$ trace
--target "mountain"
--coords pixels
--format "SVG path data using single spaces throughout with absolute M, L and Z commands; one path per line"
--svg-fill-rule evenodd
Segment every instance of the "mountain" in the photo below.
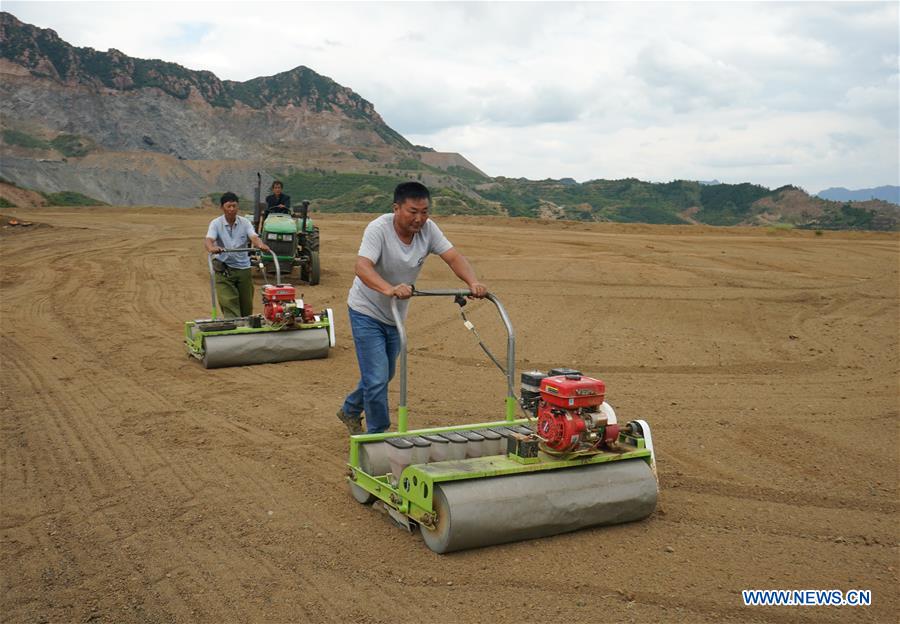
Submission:
M 402 180 L 422 180 L 432 191 L 434 213 L 524 216 L 534 218 L 679 224 L 744 225 L 786 225 L 821 229 L 836 228 L 898 229 L 900 207 L 877 199 L 849 204 L 813 197 L 792 185 L 773 190 L 757 185 L 679 180 L 656 184 L 635 179 L 576 181 L 572 178 L 537 180 L 490 177 L 461 155 L 412 144 L 386 124 L 370 101 L 306 66 L 242 82 L 222 80 L 210 72 L 192 70 L 171 62 L 133 58 L 113 49 L 104 52 L 69 45 L 53 31 L 27 24 L 2 11 L 0 27 L 0 208 L 24 203 L 80 206 L 98 201 L 116 205 L 195 206 L 224 191 L 234 190 L 244 199 L 251 197 L 257 172 L 265 172 L 264 185 L 278 176 L 291 196 L 311 200 L 314 211 L 387 211 L 393 187 Z
M 51 30 L 25 24 L 6 11 L 0 14 L 0 126 L 3 142 L 2 177 L 21 185 L 53 191 L 74 190 L 111 203 L 160 203 L 190 206 L 214 188 L 249 186 L 256 170 L 283 171 L 293 166 L 357 172 L 410 160 L 427 160 L 438 173 L 455 166 L 484 175 L 459 154 L 444 154 L 413 145 L 384 122 L 372 104 L 350 89 L 302 65 L 279 74 L 241 82 L 221 80 L 209 71 L 195 71 L 167 61 L 132 58 L 113 48 L 106 52 L 71 46 Z
M 372 104 L 350 90 L 302 65 L 284 73 L 243 82 L 223 81 L 210 72 L 190 70 L 171 62 L 133 58 L 113 49 L 106 52 L 74 47 L 61 40 L 54 31 L 24 24 L 8 13 L 0 13 L 0 56 L 4 62 L 2 113 L 40 126 L 47 130 L 89 137 L 97 147 L 113 150 L 142 150 L 174 155 L 186 159 L 221 159 L 283 157 L 287 151 L 301 153 L 312 146 L 344 145 L 357 147 L 414 149 L 412 145 L 383 122 Z M 39 91 L 44 97 L 31 99 Z
M 896 186 L 885 185 L 879 187 L 851 190 L 841 187 L 834 187 L 823 190 L 816 194 L 820 198 L 836 201 L 864 201 L 874 199 L 878 199 L 895 204 L 900 205 L 900 187 Z

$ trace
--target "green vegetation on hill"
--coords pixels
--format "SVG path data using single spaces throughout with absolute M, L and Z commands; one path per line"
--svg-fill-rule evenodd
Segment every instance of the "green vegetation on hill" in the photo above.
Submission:
M 521 179 L 498 178 L 494 183 L 479 188 L 479 194 L 487 199 L 499 202 L 511 216 L 540 217 L 542 204 L 549 202 L 561 208 L 565 217 L 580 220 L 604 220 L 630 222 L 683 223 L 676 213 L 698 204 L 699 186 L 698 182 L 678 181 L 665 184 L 654 184 L 631 178 L 620 180 L 593 180 L 580 185 L 554 180 L 532 181 Z
M 66 157 L 81 157 L 89 153 L 94 147 L 94 143 L 88 139 L 75 135 L 63 133 L 49 141 L 38 138 L 21 131 L 10 129 L 4 129 L 1 134 L 5 143 L 32 149 L 40 149 L 47 150 L 54 149 Z
M 432 213 L 438 215 L 497 215 L 496 208 L 484 202 L 479 202 L 468 196 L 453 189 L 445 187 L 439 187 L 432 190 Z
M 324 212 L 349 212 L 384 213 L 390 210 L 392 199 L 392 191 L 387 191 L 372 184 L 365 184 L 335 197 L 324 199 L 312 199 L 312 209 Z
M 421 172 L 428 172 L 440 176 L 444 176 L 448 173 L 439 168 L 427 164 L 415 157 L 404 157 L 395 162 L 391 162 L 380 165 L 387 170 L 394 170 L 400 172 L 414 171 Z M 482 179 L 478 181 L 484 181 Z
M 483 183 L 489 181 L 489 178 L 469 168 L 454 165 L 447 167 L 446 172 L 451 175 L 473 184 Z
M 61 134 L 49 142 L 50 145 L 66 157 L 81 157 L 86 155 L 92 150 L 94 146 L 93 142 L 77 135 L 65 134 Z
M 337 173 L 301 171 L 275 176 L 284 182 L 285 192 L 291 196 L 294 203 L 307 199 L 312 202 L 312 209 L 324 212 L 361 212 L 382 213 L 390 211 L 394 189 L 399 182 L 408 181 L 408 178 L 384 175 Z M 431 189 L 434 214 L 497 214 L 496 209 L 485 202 L 448 187 L 434 185 Z
M 223 83 L 228 96 L 253 108 L 260 109 L 270 105 L 283 106 L 304 101 L 318 112 L 326 110 L 336 103 L 339 95 L 344 91 L 348 92 L 346 105 L 341 107 L 352 117 L 366 118 L 365 109 L 366 102 L 358 95 L 345 89 L 329 78 L 321 75 L 308 68 L 302 66 L 293 70 L 272 76 L 259 77 L 243 82 L 226 81 Z
M 380 192 L 390 195 L 397 184 L 404 180 L 398 177 L 367 174 L 345 173 L 332 173 L 312 171 L 297 171 L 275 177 L 283 181 L 285 193 L 289 194 L 295 203 L 305 199 L 314 200 L 333 199 L 346 194 L 359 192 L 361 187 L 371 187 Z
M 375 155 L 370 153 L 359 151 L 353 151 L 352 153 L 357 160 L 362 160 L 370 162 L 378 162 L 379 158 Z
M 808 229 L 844 230 L 849 229 L 855 230 L 862 229 L 888 229 L 883 226 L 890 223 L 882 224 L 876 212 L 859 206 L 855 206 L 853 202 L 846 202 L 839 207 L 828 211 L 821 217 L 803 226 Z
M 409 148 L 412 145 L 403 136 L 388 126 L 382 123 L 376 123 L 373 128 L 378 135 L 389 144 L 401 147 Z
M 848 202 L 841 207 L 840 211 L 835 214 L 832 222 L 851 229 L 869 229 L 875 216 L 875 212 L 870 210 L 853 206 L 853 204 Z
M 751 214 L 751 204 L 774 193 L 762 186 L 746 183 L 734 185 L 726 184 L 702 185 L 700 195 L 700 203 L 701 209 L 693 216 L 701 222 L 713 225 L 734 225 L 743 221 Z
M 393 168 L 403 170 L 432 170 L 434 169 L 414 158 L 402 158 L 396 163 L 390 163 L 384 166 L 388 168 Z
M 2 137 L 5 143 L 12 145 L 33 149 L 49 149 L 49 144 L 45 141 L 21 131 L 10 129 L 4 129 L 2 132 Z
M 897 229 L 900 215 L 884 202 L 875 207 L 843 206 L 833 202 L 822 205 L 822 200 L 810 197 L 801 189 L 789 185 L 773 190 L 751 183 L 703 185 L 695 181 L 678 180 L 666 183 L 650 183 L 631 178 L 619 180 L 594 180 L 580 184 L 570 180 L 534 180 L 497 178 L 473 187 L 483 198 L 497 202 L 511 216 L 536 217 L 550 215 L 573 220 L 676 224 L 694 221 L 712 225 L 754 224 L 762 212 L 778 214 L 783 200 L 792 222 L 828 229 Z
M 0 197 L 0 208 L 14 208 L 17 206 L 16 205 L 7 200 L 7 199 Z
M 106 203 L 79 193 L 70 191 L 64 191 L 55 193 L 40 193 L 47 201 L 49 206 L 90 206 L 107 205 Z

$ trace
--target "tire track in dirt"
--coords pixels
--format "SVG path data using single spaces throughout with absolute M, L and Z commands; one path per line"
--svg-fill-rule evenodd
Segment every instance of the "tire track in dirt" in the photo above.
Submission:
M 24 406 L 24 412 L 40 419 L 41 426 L 35 429 L 46 433 L 45 443 L 41 445 L 46 454 L 56 469 L 48 474 L 60 474 L 74 470 L 75 494 L 82 498 L 92 498 L 106 495 L 107 491 L 103 479 L 94 464 L 92 454 L 80 432 L 72 424 L 68 414 L 59 402 L 47 397 L 43 377 L 37 373 L 37 367 L 26 367 L 27 362 L 25 358 L 11 358 L 5 361 L 13 375 L 13 380 L 24 389 L 23 394 L 35 397 Z M 2 342 L 6 354 L 18 351 L 10 339 L 3 337 Z
M 769 474 L 783 474 L 786 468 L 792 477 L 804 475 L 811 481 L 818 481 L 825 477 L 834 488 L 841 482 L 866 483 L 875 475 L 891 475 L 892 462 L 890 457 L 880 456 L 871 449 L 863 449 L 858 441 L 847 435 L 840 426 L 841 418 L 835 418 L 835 436 L 824 436 L 789 421 L 778 426 L 778 438 L 762 437 L 755 427 L 739 429 L 737 437 L 731 440 L 762 460 L 758 469 Z M 828 457 L 823 457 L 811 451 L 807 448 L 830 448 Z M 788 440 L 788 448 L 777 449 L 778 440 Z M 866 462 L 857 461 L 865 456 Z
M 173 468 L 172 472 L 176 474 L 177 477 L 177 470 Z M 115 529 L 111 529 L 114 531 L 115 531 Z M 258 485 L 258 482 L 255 483 Z M 136 534 L 131 534 L 134 535 L 138 535 Z M 152 473 L 151 471 L 151 475 L 152 477 Z M 171 463 L 170 466 L 171 468 Z M 128 537 L 127 535 L 126 538 Z
M 589 371 L 603 371 L 607 374 L 629 374 L 636 373 L 654 375 L 714 375 L 718 377 L 725 375 L 737 377 L 741 375 L 780 376 L 785 374 L 818 372 L 834 368 L 826 361 L 787 362 L 779 360 L 707 366 L 701 365 L 663 365 L 641 366 L 619 366 L 586 362 L 580 365 L 580 370 Z M 424 348 L 414 348 L 410 354 L 410 361 L 412 357 L 443 362 L 451 361 L 454 365 L 470 368 L 479 368 L 485 366 L 486 357 L 478 358 L 474 357 L 452 356 L 448 357 L 444 354 L 430 352 Z M 531 370 L 535 369 L 545 371 L 560 365 L 559 362 L 529 360 L 525 363 L 517 364 L 517 371 Z M 505 364 L 504 357 L 495 355 Z
M 55 428 L 66 431 L 53 446 L 74 449 L 70 457 L 56 457 L 54 469 L 72 475 L 72 468 L 77 466 L 80 472 L 97 481 L 102 473 L 102 483 L 89 488 L 87 492 L 80 492 L 79 488 L 70 489 L 65 499 L 49 503 L 56 509 L 68 509 L 74 504 L 79 509 L 79 513 L 90 517 L 100 511 L 118 504 L 121 493 L 128 491 L 129 483 L 139 480 L 153 479 L 156 471 L 138 462 L 127 471 L 122 469 L 122 465 L 129 466 L 121 460 L 124 456 L 127 460 L 132 454 L 114 453 L 103 455 L 101 446 L 109 447 L 109 443 L 100 436 L 86 436 L 80 433 L 78 423 L 88 420 L 89 409 L 79 413 L 61 413 L 53 403 L 48 403 L 48 413 L 58 415 L 49 431 Z M 178 469 L 169 464 L 174 475 L 167 479 L 166 497 L 178 497 L 178 485 L 184 486 L 186 491 L 181 494 L 181 499 L 191 496 L 185 483 L 178 478 Z M 105 527 L 91 523 L 84 523 L 90 532 L 103 532 L 109 534 L 120 534 L 123 530 L 128 531 L 128 522 L 117 521 Z M 76 483 L 82 483 L 87 479 L 77 476 Z M 68 428 L 60 423 L 67 421 L 73 423 Z M 98 517 L 109 518 L 109 514 L 103 513 Z M 88 438 L 93 444 L 88 443 Z
M 803 490 L 784 490 L 749 484 L 742 484 L 685 475 L 671 477 L 666 480 L 666 487 L 707 494 L 711 493 L 730 498 L 778 503 L 802 507 L 832 509 L 836 510 L 850 509 L 888 515 L 896 514 L 898 510 L 897 501 L 881 500 L 872 501 L 864 499 L 836 496 L 820 493 L 813 493 Z
M 57 406 L 56 411 L 64 416 L 72 431 L 91 458 L 91 463 L 97 467 L 97 473 L 103 473 L 103 480 L 126 481 L 134 481 L 145 473 L 142 463 L 134 461 L 135 453 L 127 447 L 122 448 L 121 442 L 112 432 L 110 425 L 115 418 L 117 401 L 121 396 L 111 397 L 105 394 L 104 387 L 110 387 L 114 380 L 99 384 L 96 391 L 86 392 L 65 393 L 57 382 L 63 380 L 63 387 L 70 376 L 56 379 L 41 375 L 40 384 L 44 391 Z
M 835 543 L 846 544 L 846 548 L 855 550 L 864 547 L 891 551 L 897 548 L 898 544 L 897 540 L 888 538 L 873 544 L 868 537 L 860 535 L 841 536 L 834 533 L 823 533 L 813 534 L 803 531 L 793 530 L 789 527 L 765 526 L 761 529 L 758 525 L 740 524 L 733 524 L 721 522 L 714 522 L 698 518 L 690 517 L 683 519 L 673 519 L 664 515 L 656 519 L 660 522 L 681 525 L 692 530 L 696 528 L 728 534 L 738 535 L 751 531 L 775 537 L 817 542 L 823 544 L 831 545 Z
M 225 427 L 229 432 L 242 436 L 255 443 L 259 443 L 258 436 L 259 432 L 241 424 L 225 423 Z M 250 488 L 257 490 L 267 497 L 273 499 L 277 496 L 282 498 L 284 493 L 278 493 L 273 490 L 266 483 L 256 479 L 251 479 L 251 485 L 247 486 L 241 485 L 240 489 L 243 490 Z M 237 463 L 238 473 L 244 473 L 248 471 Z M 234 446 L 239 448 L 241 445 L 240 441 L 235 441 Z M 234 462 L 228 462 L 234 467 Z M 339 462 L 334 462 L 336 466 Z
M 71 350 L 71 345 L 51 349 L 66 354 L 66 358 L 72 361 L 79 361 L 90 364 L 102 365 L 92 358 L 96 351 L 97 342 L 89 337 L 85 332 L 73 329 L 81 327 L 81 319 L 79 315 L 63 312 L 63 316 L 69 316 L 61 325 L 65 327 L 67 343 L 74 336 L 77 342 L 85 346 L 83 357 L 78 357 L 78 353 Z M 88 414 L 113 406 L 116 402 L 122 399 L 121 395 L 113 397 L 107 395 L 108 405 L 99 405 L 89 400 L 77 400 L 86 398 L 80 393 L 74 395 L 76 399 L 73 404 L 81 408 L 79 421 L 86 427 L 93 427 L 92 436 L 100 440 L 105 439 L 104 433 L 108 427 L 93 424 L 93 419 L 87 417 Z M 57 289 L 58 281 L 42 277 L 42 281 L 46 281 L 54 287 L 48 290 L 60 292 L 66 301 L 76 303 L 81 295 L 84 284 L 63 281 Z M 88 269 L 88 284 L 103 283 L 104 272 L 102 264 L 88 259 L 78 264 Z M 95 384 L 89 396 L 96 396 L 98 392 L 105 394 L 105 388 L 119 388 L 119 378 L 112 378 Z M 120 454 L 107 464 L 112 467 L 129 465 Z M 103 249 L 95 248 L 83 256 L 96 256 L 103 253 Z M 36 304 L 38 309 L 50 299 L 49 295 L 44 298 L 38 298 Z M 70 257 L 55 261 L 71 263 Z M 112 449 L 114 445 L 107 440 L 106 447 Z M 129 476 L 133 478 L 135 474 L 133 470 Z M 69 382 L 73 377 L 63 378 Z M 62 275 L 62 271 L 55 274 Z M 37 355 L 44 355 L 42 351 Z M 73 372 L 73 376 L 79 374 Z

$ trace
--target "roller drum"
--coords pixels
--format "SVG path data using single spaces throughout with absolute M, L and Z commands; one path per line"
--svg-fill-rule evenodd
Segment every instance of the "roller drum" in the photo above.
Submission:
M 317 328 L 208 336 L 204 338 L 204 354 L 202 360 L 205 368 L 215 368 L 323 358 L 328 357 L 329 345 L 329 336 L 327 328 Z
M 442 553 L 564 533 L 592 526 L 615 524 L 638 520 L 651 514 L 656 507 L 658 485 L 648 464 L 642 460 L 624 460 L 606 463 L 498 477 L 446 482 L 434 486 L 433 505 L 438 517 L 437 528 L 433 531 L 421 526 L 421 533 L 430 550 Z
M 385 442 L 372 442 L 359 445 L 359 466 L 366 473 L 373 476 L 380 476 L 391 472 L 391 470 Z M 374 502 L 376 497 L 357 485 L 352 480 L 349 482 L 352 496 L 359 502 L 363 504 L 368 504 Z

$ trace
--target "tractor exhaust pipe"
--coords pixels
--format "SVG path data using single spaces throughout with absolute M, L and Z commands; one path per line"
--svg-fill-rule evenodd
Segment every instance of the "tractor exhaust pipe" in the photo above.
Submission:
M 299 216 L 302 218 L 301 233 L 305 234 L 307 229 L 307 223 L 310 200 L 303 200 L 301 203 L 301 208 Z
M 254 213 L 253 222 L 258 233 L 261 231 L 262 225 L 261 219 L 262 215 L 261 206 L 261 174 L 257 171 L 257 184 L 254 191 Z

